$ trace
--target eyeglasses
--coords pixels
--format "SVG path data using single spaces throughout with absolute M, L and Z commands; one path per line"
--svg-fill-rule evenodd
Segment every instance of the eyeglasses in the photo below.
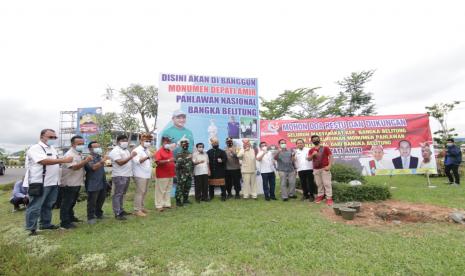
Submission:
M 56 139 L 59 137 L 55 136 L 47 136 L 46 138 L 55 140 Z

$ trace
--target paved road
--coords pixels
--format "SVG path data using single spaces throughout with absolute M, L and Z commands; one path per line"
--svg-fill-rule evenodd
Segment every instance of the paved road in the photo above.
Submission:
M 20 179 L 24 176 L 25 170 L 24 168 L 7 168 L 5 174 L 0 176 L 0 185 L 5 184 L 11 183 L 16 181 Z

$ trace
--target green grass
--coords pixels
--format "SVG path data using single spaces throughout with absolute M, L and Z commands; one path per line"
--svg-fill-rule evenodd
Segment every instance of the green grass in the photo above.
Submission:
M 262 197 L 259 201 L 230 200 L 224 203 L 215 198 L 214 202 L 197 204 L 159 214 L 152 211 L 147 219 L 131 217 L 127 222 L 116 221 L 111 217 L 96 225 L 80 224 L 78 229 L 67 231 L 42 232 L 38 237 L 43 237 L 46 246 L 59 245 L 58 249 L 42 258 L 31 255 L 31 244 L 26 242 L 10 243 L 10 233 L 24 238 L 24 212 L 12 213 L 8 202 L 9 192 L 0 192 L 0 234 L 3 238 L 0 243 L 0 275 L 22 275 L 32 273 L 36 275 L 53 275 L 61 273 L 80 275 L 122 275 L 115 263 L 128 259 L 134 264 L 134 256 L 143 261 L 143 271 L 163 275 L 224 275 L 293 275 L 326 274 L 361 275 L 371 274 L 380 275 L 404 274 L 435 275 L 440 274 L 461 275 L 465 269 L 465 229 L 462 225 L 425 223 L 421 224 L 406 224 L 381 228 L 366 228 L 331 222 L 322 216 L 320 210 L 326 206 L 300 202 L 296 200 L 288 202 L 265 202 Z M 398 187 L 392 190 L 394 199 L 406 201 L 427 203 L 458 208 L 465 208 L 465 189 L 445 186 L 443 178 L 432 178 L 435 189 L 427 189 L 425 178 L 420 176 L 397 176 L 392 178 L 386 177 L 369 178 L 368 181 Z M 82 255 L 104 253 L 107 259 L 107 267 L 99 270 L 87 271 L 73 266 L 81 262 Z M 85 219 L 85 201 L 76 206 L 77 216 Z M 108 198 L 104 207 L 107 215 L 111 216 L 111 204 Z M 153 209 L 153 186 L 146 203 Z M 126 203 L 126 209 L 131 210 L 131 192 Z M 58 223 L 58 213 L 54 210 L 54 221 Z

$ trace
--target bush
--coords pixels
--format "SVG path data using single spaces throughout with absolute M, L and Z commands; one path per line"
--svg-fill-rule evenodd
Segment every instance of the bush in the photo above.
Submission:
M 388 199 L 392 196 L 388 187 L 387 186 L 370 184 L 366 185 L 355 186 L 351 186 L 347 184 L 340 183 L 338 184 L 333 184 L 333 198 L 335 202 L 360 201 L 369 201 L 384 200 Z
M 332 177 L 332 181 L 335 181 L 341 183 L 347 183 L 353 180 L 358 180 L 363 183 L 366 183 L 366 179 L 362 176 L 361 171 L 349 165 L 336 163 L 332 165 L 331 169 Z

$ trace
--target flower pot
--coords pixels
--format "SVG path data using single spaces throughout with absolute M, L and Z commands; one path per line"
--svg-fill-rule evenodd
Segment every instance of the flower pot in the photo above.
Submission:
M 359 213 L 361 208 L 361 202 L 348 202 L 347 205 L 347 207 L 354 209 L 355 209 L 357 213 Z
M 356 210 L 351 208 L 345 207 L 339 209 L 343 218 L 347 220 L 353 220 L 356 212 Z
M 333 206 L 333 210 L 335 214 L 339 216 L 341 215 L 340 208 L 346 207 L 345 204 L 334 204 Z

